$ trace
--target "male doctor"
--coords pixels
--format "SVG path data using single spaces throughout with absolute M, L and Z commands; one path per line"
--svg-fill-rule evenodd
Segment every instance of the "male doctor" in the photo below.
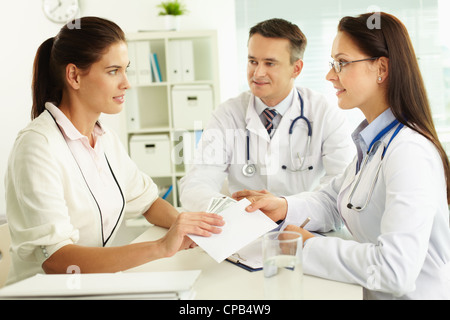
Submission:
M 225 102 L 213 113 L 212 118 L 203 133 L 194 158 L 193 165 L 186 175 L 180 182 L 181 193 L 180 198 L 183 208 L 189 211 L 206 211 L 211 198 L 224 196 L 221 190 L 227 177 L 229 194 L 245 189 L 256 190 L 266 190 L 277 196 L 286 196 L 319 189 L 335 176 L 342 173 L 353 157 L 355 152 L 352 145 L 344 116 L 338 107 L 330 106 L 323 96 L 306 88 L 295 87 L 294 82 L 303 69 L 303 56 L 307 41 L 301 30 L 295 25 L 282 19 L 271 19 L 255 25 L 249 32 L 247 77 L 251 92 L 245 92 Z

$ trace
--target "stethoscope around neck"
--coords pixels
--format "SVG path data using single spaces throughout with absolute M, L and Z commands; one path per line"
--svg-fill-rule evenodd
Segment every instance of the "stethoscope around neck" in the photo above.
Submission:
M 103 246 L 105 246 L 110 239 L 113 234 L 115 229 L 119 226 L 119 222 L 124 210 L 126 202 L 122 189 L 113 171 L 106 154 L 104 154 L 106 161 L 112 175 L 113 179 L 114 179 L 122 198 L 122 207 L 119 215 L 117 219 L 116 224 L 109 235 L 105 240 L 105 235 L 103 231 L 103 223 L 101 223 L 101 227 L 102 231 L 101 231 Z M 80 171 L 81 175 L 95 202 L 99 211 L 101 220 L 103 221 L 103 215 L 101 209 L 97 200 L 91 188 L 88 183 L 86 178 L 75 156 L 70 148 L 68 148 Z M 48 109 L 47 111 L 50 115 L 54 121 L 62 136 L 64 137 L 63 132 L 52 113 Z
M 291 124 L 289 130 L 289 143 L 290 155 L 292 170 L 285 165 L 284 164 L 281 168 L 290 172 L 299 172 L 309 170 L 313 170 L 313 166 L 308 166 L 307 168 L 303 168 L 305 163 L 306 156 L 310 151 L 312 132 L 312 126 L 310 122 L 306 116 L 304 116 L 304 103 L 302 98 L 299 92 L 297 91 L 300 102 L 300 116 L 294 119 Z M 294 128 L 295 123 L 300 120 L 303 120 L 307 124 L 308 130 L 307 142 L 305 148 L 303 160 L 297 152 L 297 156 L 300 162 L 300 165 L 298 169 L 295 168 L 293 151 L 292 150 L 292 139 Z M 255 164 L 249 163 L 250 159 L 250 133 L 247 128 L 246 147 L 246 162 L 242 170 L 243 175 L 247 177 L 251 177 L 255 175 L 257 170 Z
M 390 144 L 404 126 L 398 120 L 394 120 L 392 123 L 385 128 L 374 138 L 369 147 L 368 151 L 360 168 L 359 175 L 349 194 L 347 208 L 352 209 L 358 212 L 363 211 L 367 206 L 372 196 L 381 166 L 384 156 Z M 391 137 L 387 145 L 385 146 L 381 156 L 381 160 L 379 164 L 375 175 L 370 187 L 368 195 L 365 202 L 362 206 L 354 206 L 352 203 L 352 199 L 356 190 L 359 185 L 364 170 L 367 164 L 370 157 L 375 154 L 379 147 L 382 143 L 381 138 L 396 126 L 399 125 Z

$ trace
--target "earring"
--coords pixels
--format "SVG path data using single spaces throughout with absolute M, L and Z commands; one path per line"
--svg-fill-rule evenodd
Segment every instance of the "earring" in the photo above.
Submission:
M 380 82 L 382 81 L 382 77 L 380 75 L 378 78 L 379 83 Z

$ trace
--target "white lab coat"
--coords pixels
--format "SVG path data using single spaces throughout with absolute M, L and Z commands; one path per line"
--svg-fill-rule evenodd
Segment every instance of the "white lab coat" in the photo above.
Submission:
M 365 299 L 450 299 L 450 241 L 449 214 L 447 202 L 445 177 L 442 162 L 436 149 L 427 139 L 405 126 L 393 140 L 386 152 L 374 190 L 367 208 L 360 212 L 347 208 L 349 194 L 359 174 L 363 175 L 359 186 L 356 190 L 352 200 L 353 205 L 361 206 L 365 202 L 384 148 L 379 148 L 364 170 L 358 172 L 356 176 L 356 158 L 343 175 L 333 180 L 331 184 L 318 192 L 305 194 L 297 197 L 287 197 L 289 210 L 283 228 L 290 224 L 299 225 L 308 215 L 312 220 L 306 228 L 310 230 L 325 231 L 340 227 L 343 221 L 355 240 L 346 240 L 330 237 L 314 237 L 306 242 L 303 253 L 305 273 L 334 280 L 358 284 L 364 287 Z M 393 129 L 382 141 L 387 144 L 392 134 Z
M 111 237 L 106 243 L 103 238 L 101 213 L 62 134 L 49 112 L 45 111 L 19 133 L 10 156 L 5 180 L 6 188 L 6 207 L 11 237 L 12 266 L 8 279 L 8 284 L 42 272 L 42 264 L 48 257 L 65 245 L 72 244 L 94 247 L 109 246 L 116 234 L 121 221 L 125 218 L 136 217 L 144 213 L 158 197 L 158 190 L 151 178 L 141 172 L 131 160 L 115 134 L 103 126 L 105 133 L 100 137 L 109 163 L 125 200 L 125 206 Z
M 284 196 L 315 190 L 329 182 L 336 175 L 342 173 L 353 157 L 355 150 L 350 138 L 350 132 L 345 118 L 338 106 L 330 106 L 323 96 L 307 88 L 298 88 L 304 102 L 304 114 L 312 124 L 312 137 L 310 150 L 308 150 L 303 168 L 313 166 L 313 170 L 307 170 L 300 172 L 291 172 L 281 168 L 284 164 L 291 170 L 291 147 L 296 166 L 299 167 L 299 161 L 296 156 L 297 152 L 303 158 L 305 154 L 307 139 L 307 126 L 304 120 L 296 121 L 293 133 L 293 144 L 289 146 L 289 128 L 293 120 L 300 115 L 300 102 L 296 90 L 293 103 L 283 116 L 271 140 L 254 106 L 254 97 L 250 92 L 246 92 L 222 104 L 214 113 L 207 127 L 204 131 L 195 156 L 193 166 L 181 180 L 181 202 L 184 209 L 191 211 L 202 211 L 206 209 L 211 198 L 224 196 L 221 191 L 224 182 L 227 177 L 229 193 L 245 189 L 261 190 L 265 188 L 276 195 Z M 242 169 L 246 162 L 247 152 L 247 129 L 250 133 L 250 163 L 257 163 L 257 173 L 252 177 L 243 176 Z

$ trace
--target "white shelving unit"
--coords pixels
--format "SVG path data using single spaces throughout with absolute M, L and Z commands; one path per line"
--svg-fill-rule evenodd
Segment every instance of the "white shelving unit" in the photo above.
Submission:
M 128 76 L 132 87 L 128 90 L 125 111 L 127 126 L 127 134 L 128 150 L 133 159 L 143 171 L 148 173 L 159 187 L 165 189 L 172 185 L 172 191 L 166 199 L 175 206 L 179 206 L 178 180 L 185 175 L 184 150 L 193 146 L 183 144 L 183 138 L 187 143 L 187 137 L 194 137 L 196 132 L 201 132 L 210 116 L 212 111 L 220 103 L 217 40 L 216 31 L 205 30 L 196 31 L 140 32 L 127 35 L 129 47 L 130 65 Z M 156 80 L 154 75 L 148 75 L 149 69 L 148 61 L 155 52 L 159 65 L 161 81 Z M 178 116 L 176 122 L 174 115 L 187 114 L 191 115 L 189 122 L 178 124 L 184 119 Z M 177 95 L 184 94 L 181 99 L 173 99 L 174 88 Z M 200 121 L 192 122 L 192 116 Z M 168 143 L 169 155 L 165 152 Z M 170 162 L 168 171 L 166 163 Z

